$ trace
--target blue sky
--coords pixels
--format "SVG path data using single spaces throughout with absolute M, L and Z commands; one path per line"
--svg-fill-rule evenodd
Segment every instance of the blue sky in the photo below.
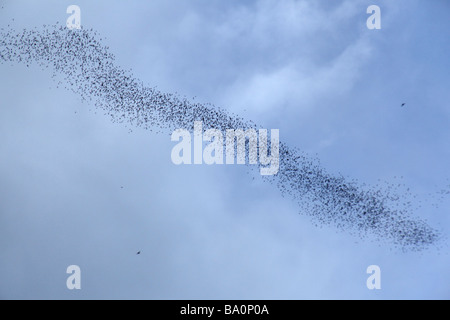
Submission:
M 0 195 L 0 298 L 85 299 L 309 299 L 313 298 L 368 299 L 391 299 L 450 298 L 450 284 L 448 243 L 419 253 L 398 251 L 375 241 L 362 240 L 328 227 L 317 228 L 301 213 L 295 202 L 281 196 L 276 188 L 238 166 L 173 166 L 170 136 L 116 124 L 79 97 L 55 85 L 50 72 L 33 66 L 0 64 Z M 209 102 L 243 116 L 267 128 L 279 128 L 282 141 L 318 157 L 326 169 L 371 185 L 389 183 L 409 187 L 418 198 L 407 199 L 423 205 L 413 213 L 449 236 L 449 197 L 439 198 L 438 191 L 450 190 L 449 147 L 449 35 L 449 1 L 172 1 L 145 2 L 79 1 L 83 27 L 96 29 L 115 55 L 117 64 L 131 71 L 148 86 Z M 1 1 L 0 26 L 10 25 L 17 30 L 66 21 L 69 1 Z M 66 287 L 66 266 L 78 264 L 82 271 L 82 290 L 70 292 Z M 373 264 L 382 267 L 382 289 L 374 292 L 366 288 L 366 267 Z M 381 7 L 382 30 L 368 30 L 366 8 L 374 3 Z

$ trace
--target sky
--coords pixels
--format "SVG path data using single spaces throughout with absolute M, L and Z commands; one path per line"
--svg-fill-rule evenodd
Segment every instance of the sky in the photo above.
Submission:
M 320 159 L 325 170 L 370 185 L 395 184 L 401 192 L 406 187 L 416 196 L 406 200 L 423 205 L 412 213 L 440 231 L 444 239 L 437 245 L 419 252 L 404 252 L 372 238 L 362 239 L 330 226 L 316 226 L 291 199 L 282 196 L 277 188 L 243 166 L 175 166 L 169 157 L 174 144 L 168 135 L 111 122 L 107 115 L 54 81 L 51 71 L 15 63 L 0 63 L 0 299 L 450 299 L 450 261 L 447 238 L 450 232 L 450 169 L 448 165 L 450 133 L 449 78 L 450 22 L 446 16 L 450 3 L 444 0 L 356 1 L 257 0 L 253 1 L 100 1 L 47 1 L 1 0 L 0 28 L 9 25 L 16 30 L 66 22 L 68 5 L 77 4 L 81 9 L 81 26 L 97 31 L 116 58 L 116 63 L 149 86 L 164 92 L 172 92 L 220 107 L 268 128 L 279 128 L 282 141 Z M 368 30 L 366 7 L 375 4 L 381 8 L 381 30 Z M 381 290 L 368 290 L 366 268 L 371 265 L 381 266 Z M 81 290 L 68 290 L 66 268 L 77 264 L 81 270 Z

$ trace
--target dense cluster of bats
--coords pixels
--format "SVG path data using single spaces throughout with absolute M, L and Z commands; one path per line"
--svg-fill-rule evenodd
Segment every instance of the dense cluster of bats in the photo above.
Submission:
M 201 103 L 170 93 L 161 92 L 153 87 L 146 86 L 129 72 L 117 65 L 108 47 L 102 44 L 102 39 L 93 29 L 69 30 L 64 26 L 57 24 L 52 26 L 16 31 L 10 27 L 0 30 L 0 63 L 21 63 L 27 65 L 36 64 L 51 71 L 53 75 L 63 86 L 79 95 L 84 101 L 101 109 L 116 122 L 126 122 L 130 125 L 144 128 L 152 131 L 165 133 L 178 128 L 184 128 L 192 130 L 194 121 L 202 121 L 205 129 L 212 128 L 221 130 L 259 128 L 256 124 L 211 104 Z M 421 250 L 436 242 L 441 234 L 419 218 L 413 216 L 408 208 L 401 203 L 401 197 L 394 197 L 388 189 L 377 187 L 364 187 L 339 175 L 327 172 L 316 159 L 281 141 L 279 149 L 280 163 L 279 171 L 276 175 L 263 178 L 270 183 L 276 185 L 283 195 L 289 197 L 298 203 L 300 213 L 311 217 L 311 221 L 319 225 L 333 225 L 358 237 L 363 237 L 369 234 L 403 249 Z

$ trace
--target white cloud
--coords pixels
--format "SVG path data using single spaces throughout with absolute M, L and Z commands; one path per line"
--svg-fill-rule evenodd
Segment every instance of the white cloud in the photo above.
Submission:
M 360 75 L 359 69 L 370 59 L 371 46 L 364 39 L 360 39 L 355 43 L 350 45 L 338 56 L 331 62 L 318 66 L 313 66 L 300 62 L 290 62 L 281 68 L 264 72 L 262 71 L 247 75 L 238 79 L 227 90 L 227 105 L 231 106 L 232 110 L 238 112 L 244 109 L 250 110 L 255 114 L 265 114 L 269 117 L 277 117 L 281 109 L 292 114 L 308 111 L 325 95 L 329 96 L 342 95 L 350 91 Z

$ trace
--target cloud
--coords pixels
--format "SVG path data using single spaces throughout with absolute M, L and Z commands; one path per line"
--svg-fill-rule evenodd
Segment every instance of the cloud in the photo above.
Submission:
M 367 63 L 370 58 L 371 46 L 362 38 L 357 43 L 350 45 L 339 55 L 327 64 L 313 67 L 304 62 L 289 62 L 280 68 L 263 73 L 252 74 L 247 78 L 240 78 L 227 90 L 227 96 L 237 97 L 226 104 L 232 105 L 234 111 L 249 109 L 253 110 L 255 114 L 266 114 L 266 118 L 287 116 L 281 110 L 286 111 L 286 105 L 289 113 L 294 114 L 305 112 L 317 106 L 317 102 L 327 95 L 332 96 L 343 95 L 350 91 L 360 76 L 359 68 Z

